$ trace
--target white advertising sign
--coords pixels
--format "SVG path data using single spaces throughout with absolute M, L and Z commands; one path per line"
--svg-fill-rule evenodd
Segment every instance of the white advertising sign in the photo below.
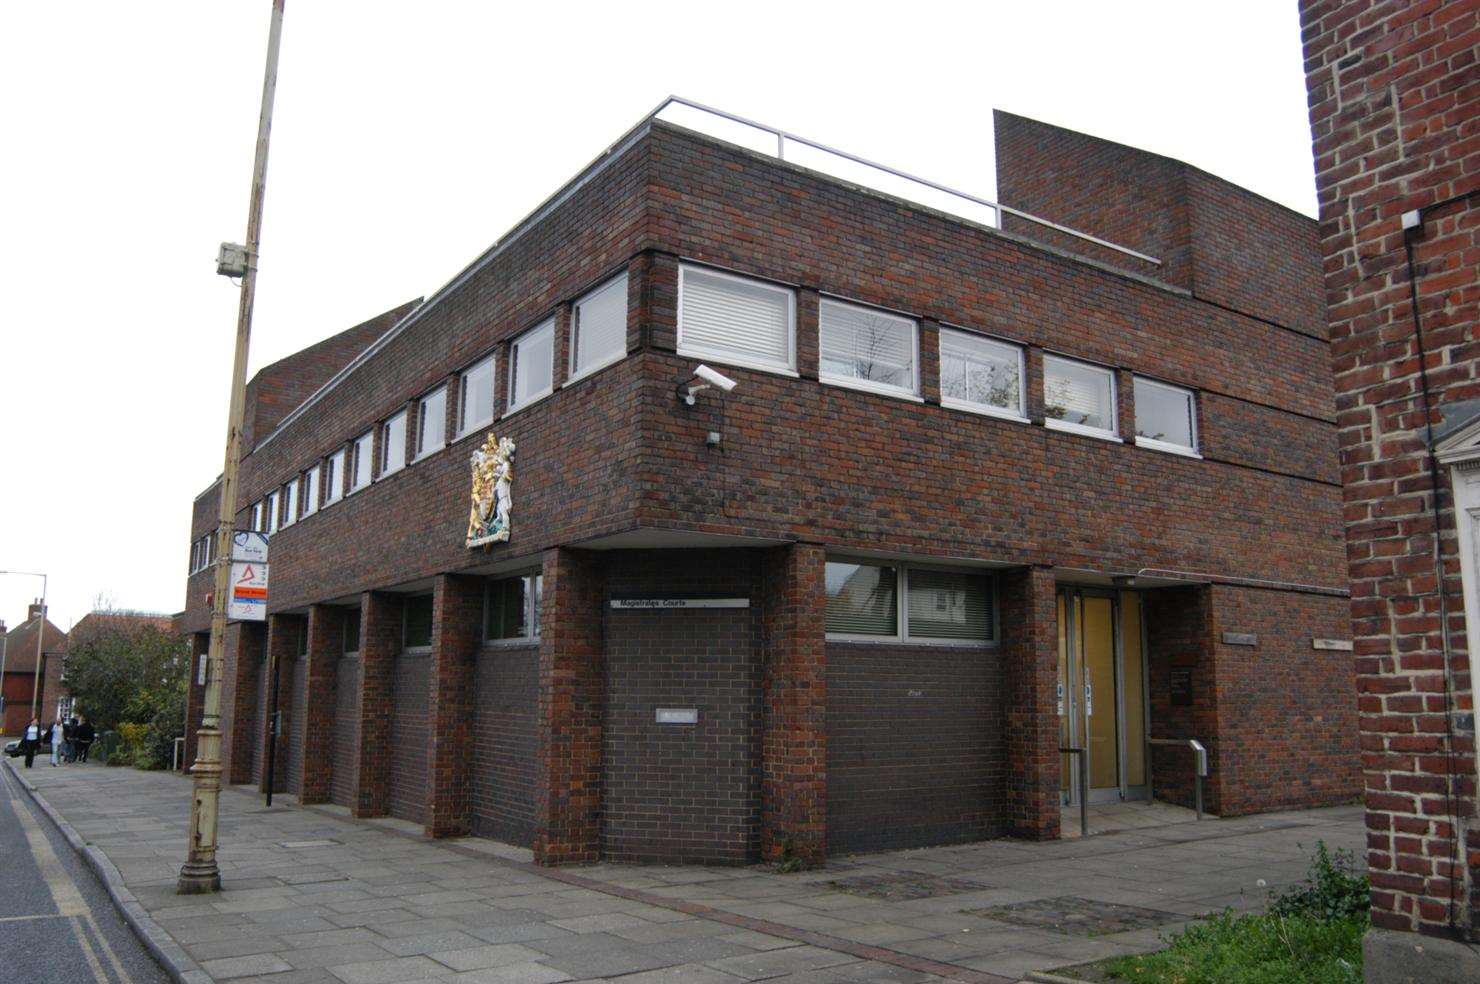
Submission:
M 261 563 L 235 562 L 231 567 L 227 615 L 229 619 L 244 621 L 264 621 L 265 617 L 268 588 L 268 564 Z
M 248 562 L 256 564 L 266 564 L 268 560 L 268 536 L 263 532 L 238 530 L 233 533 L 232 562 Z

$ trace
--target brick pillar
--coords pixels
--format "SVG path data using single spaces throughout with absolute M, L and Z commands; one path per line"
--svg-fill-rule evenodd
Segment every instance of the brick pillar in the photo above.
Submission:
M 762 858 L 772 862 L 795 858 L 807 865 L 823 864 L 826 856 L 826 720 L 825 555 L 821 545 L 798 544 L 769 551 L 766 564 L 763 622 L 765 651 L 763 676 L 764 726 L 762 745 Z
M 259 667 L 266 654 L 266 628 L 263 622 L 240 622 L 228 625 L 225 642 L 225 677 L 223 681 L 223 733 L 226 746 L 223 756 L 224 779 L 228 784 L 251 783 L 254 753 L 258 733 L 256 717 L 258 708 Z
M 402 601 L 398 596 L 376 592 L 367 592 L 362 596 L 361 613 L 360 688 L 358 742 L 355 752 L 354 798 L 351 813 L 357 817 L 376 817 L 386 815 L 388 808 L 388 781 L 392 755 L 392 725 L 395 658 L 401 648 Z
M 1134 443 L 1136 435 L 1135 424 L 1134 389 L 1134 374 L 1127 370 L 1115 370 L 1118 435 L 1128 443 Z
M 599 860 L 601 851 L 600 815 L 602 722 L 604 706 L 603 653 L 604 580 L 597 557 L 588 552 L 559 548 L 545 552 L 543 566 L 542 627 L 540 651 L 536 770 L 534 855 L 537 863 L 549 865 Z
M 918 346 L 920 395 L 927 404 L 938 405 L 941 401 L 940 372 L 940 338 L 941 328 L 938 322 L 929 319 L 920 321 Z
M 1209 777 L 1205 780 L 1204 809 L 1219 815 L 1224 809 L 1219 712 L 1219 686 L 1211 587 L 1201 585 L 1153 590 L 1143 593 L 1143 618 L 1146 624 L 1148 685 L 1150 696 L 1150 738 L 1200 738 L 1208 752 Z M 1152 746 L 1150 760 L 1152 797 L 1191 808 L 1194 803 L 1195 771 L 1190 751 L 1179 746 Z M 1172 675 L 1185 675 L 1191 687 L 1190 704 L 1173 704 L 1170 699 Z
M 197 749 L 197 733 L 201 726 L 203 715 L 204 687 L 198 683 L 201 664 L 208 651 L 210 634 L 208 633 L 191 633 L 191 658 L 187 688 L 187 702 L 183 754 L 184 769 L 188 772 L 195 761 Z
M 1037 840 L 1057 839 L 1060 834 L 1060 737 L 1056 690 L 1058 665 L 1056 587 L 1052 568 L 1033 567 L 1005 573 L 1000 582 L 1006 764 L 1004 819 L 1012 835 Z
M 466 835 L 471 832 L 471 762 L 473 751 L 472 717 L 475 664 L 481 640 L 484 583 L 481 578 L 443 574 L 436 579 L 433 592 L 433 631 L 429 686 L 429 730 L 426 835 L 433 837 Z
M 271 733 L 271 720 L 273 712 L 273 676 L 276 675 L 277 708 L 281 725 L 276 736 L 273 752 L 272 786 L 275 792 L 287 792 L 287 768 L 288 746 L 294 727 L 291 717 L 291 694 L 294 663 L 297 657 L 300 635 L 304 630 L 302 616 L 272 614 L 267 619 L 267 656 L 270 662 L 268 672 L 264 678 L 268 691 L 261 695 L 261 717 L 258 723 L 258 741 L 265 743 L 273 740 Z M 263 772 L 259 782 L 259 792 L 267 789 L 267 747 L 264 743 Z
M 300 791 L 300 804 L 326 803 L 330 798 L 333 760 L 332 749 L 336 700 L 337 662 L 343 652 L 345 609 L 325 605 L 314 605 L 310 609 L 307 621 L 308 642 L 307 649 L 305 720 L 295 723 L 294 740 L 300 742 L 302 767 L 302 787 Z

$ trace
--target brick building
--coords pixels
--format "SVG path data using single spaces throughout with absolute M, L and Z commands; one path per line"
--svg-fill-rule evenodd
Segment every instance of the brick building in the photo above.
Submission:
M 742 862 L 1016 835 L 1055 838 L 1079 776 L 1060 744 L 1087 747 L 1089 799 L 1192 798 L 1192 755 L 1147 739 L 1200 739 L 1209 747 L 1208 809 L 1225 815 L 1346 801 L 1360 789 L 1329 352 L 1319 290 L 1316 224 L 1193 167 L 1003 113 L 998 115 L 1000 187 L 1016 208 L 995 225 L 934 209 L 649 116 L 432 297 L 314 363 L 294 395 L 258 416 L 243 463 L 237 522 L 271 533 L 268 620 L 229 626 L 223 695 L 227 781 L 263 784 L 273 683 L 283 720 L 273 781 L 304 799 L 420 822 L 432 836 L 471 832 L 531 846 L 544 864 L 598 859 Z M 470 458 L 491 433 L 514 441 L 511 538 L 468 549 Z M 205 652 L 209 557 L 197 557 L 180 622 Z M 215 515 L 214 487 L 196 500 L 193 537 L 207 537 Z M 701 363 L 738 384 L 693 390 Z
M 1480 6 L 1473 2 L 1394 2 L 1305 0 L 1301 6 L 1345 499 L 1346 544 L 1351 590 L 1375 930 L 1368 940 L 1369 980 L 1477 980 L 1480 966 L 1475 950 L 1411 934 L 1480 940 L 1480 823 L 1477 819 L 1474 686 L 1480 642 L 1475 518 L 1480 512 L 1480 207 L 1480 81 Z
M 42 615 L 42 604 L 29 604 L 26 621 L 4 633 L 5 657 L 3 675 L 0 679 L 4 710 L 0 718 L 0 735 L 18 736 L 31 721 L 33 701 L 40 680 L 40 693 L 35 700 L 36 714 L 44 724 L 54 719 L 65 696 L 62 674 L 67 635 Z M 40 675 L 36 673 L 38 631 L 42 633 Z

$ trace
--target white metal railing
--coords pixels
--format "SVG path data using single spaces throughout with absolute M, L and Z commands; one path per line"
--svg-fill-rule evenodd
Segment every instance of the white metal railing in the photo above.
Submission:
M 804 137 L 678 96 L 669 96 L 643 120 L 661 119 L 695 129 L 707 135 L 806 167 L 998 228 L 1003 215 L 1009 215 L 1158 267 L 1162 264 L 1158 258 L 1011 207 L 994 202 L 809 139 Z M 788 157 L 788 147 L 803 148 L 803 155 Z M 742 132 L 752 133 L 763 139 L 746 139 Z M 879 174 L 896 180 L 880 182 Z M 714 127 L 715 120 L 732 125 Z M 922 195 L 921 188 L 934 193 Z

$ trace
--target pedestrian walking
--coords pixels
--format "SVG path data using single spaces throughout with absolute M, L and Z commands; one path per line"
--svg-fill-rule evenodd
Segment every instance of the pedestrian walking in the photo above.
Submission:
M 74 741 L 76 725 L 76 717 L 69 717 L 63 721 L 63 758 L 66 763 L 71 763 L 75 761 L 75 750 Z
M 61 721 L 53 721 L 46 730 L 47 737 L 50 744 L 50 758 L 51 764 L 54 768 L 59 765 L 63 753 L 62 748 L 62 741 L 63 727 Z
M 33 761 L 41 742 L 41 728 L 38 718 L 33 718 L 23 733 L 22 742 L 22 750 L 25 760 L 26 769 L 32 768 Z
M 79 717 L 79 721 L 74 742 L 77 747 L 77 759 L 82 763 L 87 763 L 90 748 L 96 737 L 96 733 L 92 725 L 83 717 Z

